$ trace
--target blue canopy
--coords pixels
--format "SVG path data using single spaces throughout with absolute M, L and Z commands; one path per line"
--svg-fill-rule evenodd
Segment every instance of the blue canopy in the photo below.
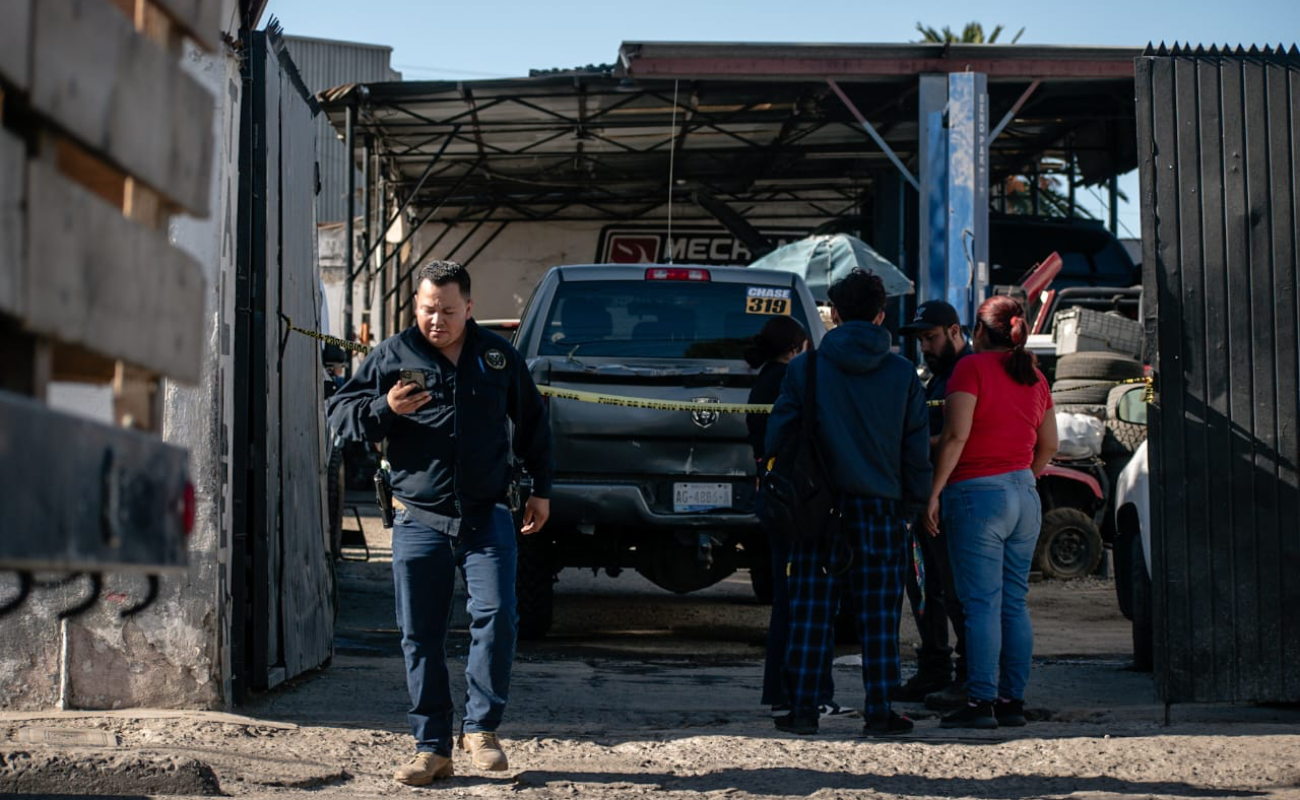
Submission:
M 753 268 L 793 272 L 802 276 L 816 299 L 825 303 L 829 285 L 849 274 L 855 267 L 881 276 L 888 296 L 900 296 L 914 293 L 914 285 L 899 269 L 860 239 L 846 234 L 813 236 L 789 243 L 748 265 Z

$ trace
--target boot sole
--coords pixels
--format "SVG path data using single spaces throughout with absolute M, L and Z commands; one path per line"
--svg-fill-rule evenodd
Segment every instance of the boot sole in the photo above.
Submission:
M 454 769 L 450 762 L 447 766 L 437 771 L 430 776 L 423 778 L 419 778 L 403 779 L 394 775 L 394 780 L 400 784 L 410 786 L 423 786 L 431 784 L 438 779 L 449 778 L 454 776 Z

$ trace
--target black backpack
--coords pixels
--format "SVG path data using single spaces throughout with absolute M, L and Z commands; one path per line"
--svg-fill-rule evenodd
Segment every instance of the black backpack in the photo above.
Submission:
M 840 522 L 840 503 L 832 481 L 829 464 L 817 435 L 816 374 L 817 359 L 815 351 L 809 351 L 807 359 L 807 387 L 800 429 L 787 433 L 760 484 L 763 495 L 761 520 L 768 528 L 784 535 L 788 541 L 810 542 L 820 539 L 833 540 Z

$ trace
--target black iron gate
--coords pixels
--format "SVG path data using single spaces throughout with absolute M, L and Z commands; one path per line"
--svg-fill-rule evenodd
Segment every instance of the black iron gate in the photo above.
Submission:
M 235 348 L 235 409 L 233 430 L 232 663 L 236 704 L 248 689 L 266 689 L 325 662 L 332 653 L 333 620 L 332 573 L 325 523 L 323 377 L 319 348 L 310 338 L 290 334 L 286 323 L 318 329 L 321 301 L 316 262 L 315 197 L 317 186 L 314 116 L 318 108 L 301 81 L 276 32 L 247 34 L 242 115 Z
M 1151 417 L 1150 448 L 1156 685 L 1163 701 L 1300 701 L 1300 429 L 1300 295 L 1297 290 L 1297 236 L 1300 229 L 1300 52 L 1162 48 L 1140 56 L 1136 64 L 1146 327 L 1158 398 Z

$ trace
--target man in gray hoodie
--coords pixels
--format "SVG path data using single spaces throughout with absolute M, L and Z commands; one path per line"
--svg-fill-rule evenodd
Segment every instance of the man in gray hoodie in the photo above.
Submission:
M 839 325 L 824 336 L 819 351 L 799 356 L 791 362 L 767 429 L 767 452 L 778 452 L 787 436 L 799 435 L 803 413 L 814 413 L 819 441 L 832 475 L 842 517 L 837 533 L 804 537 L 794 543 L 788 570 L 791 599 L 791 626 L 787 659 L 792 713 L 776 720 L 777 729 L 800 734 L 817 733 L 819 677 L 826 661 L 833 658 L 833 617 L 841 599 L 856 617 L 863 650 L 865 735 L 885 735 L 909 732 L 913 723 L 890 709 L 889 694 L 899 680 L 898 624 L 907 565 L 907 525 L 927 503 L 933 473 L 929 457 L 929 424 L 924 389 L 911 362 L 891 352 L 891 335 L 882 326 L 886 293 L 879 277 L 856 269 L 829 288 L 833 320 Z M 816 357 L 817 409 L 804 407 L 809 359 Z

